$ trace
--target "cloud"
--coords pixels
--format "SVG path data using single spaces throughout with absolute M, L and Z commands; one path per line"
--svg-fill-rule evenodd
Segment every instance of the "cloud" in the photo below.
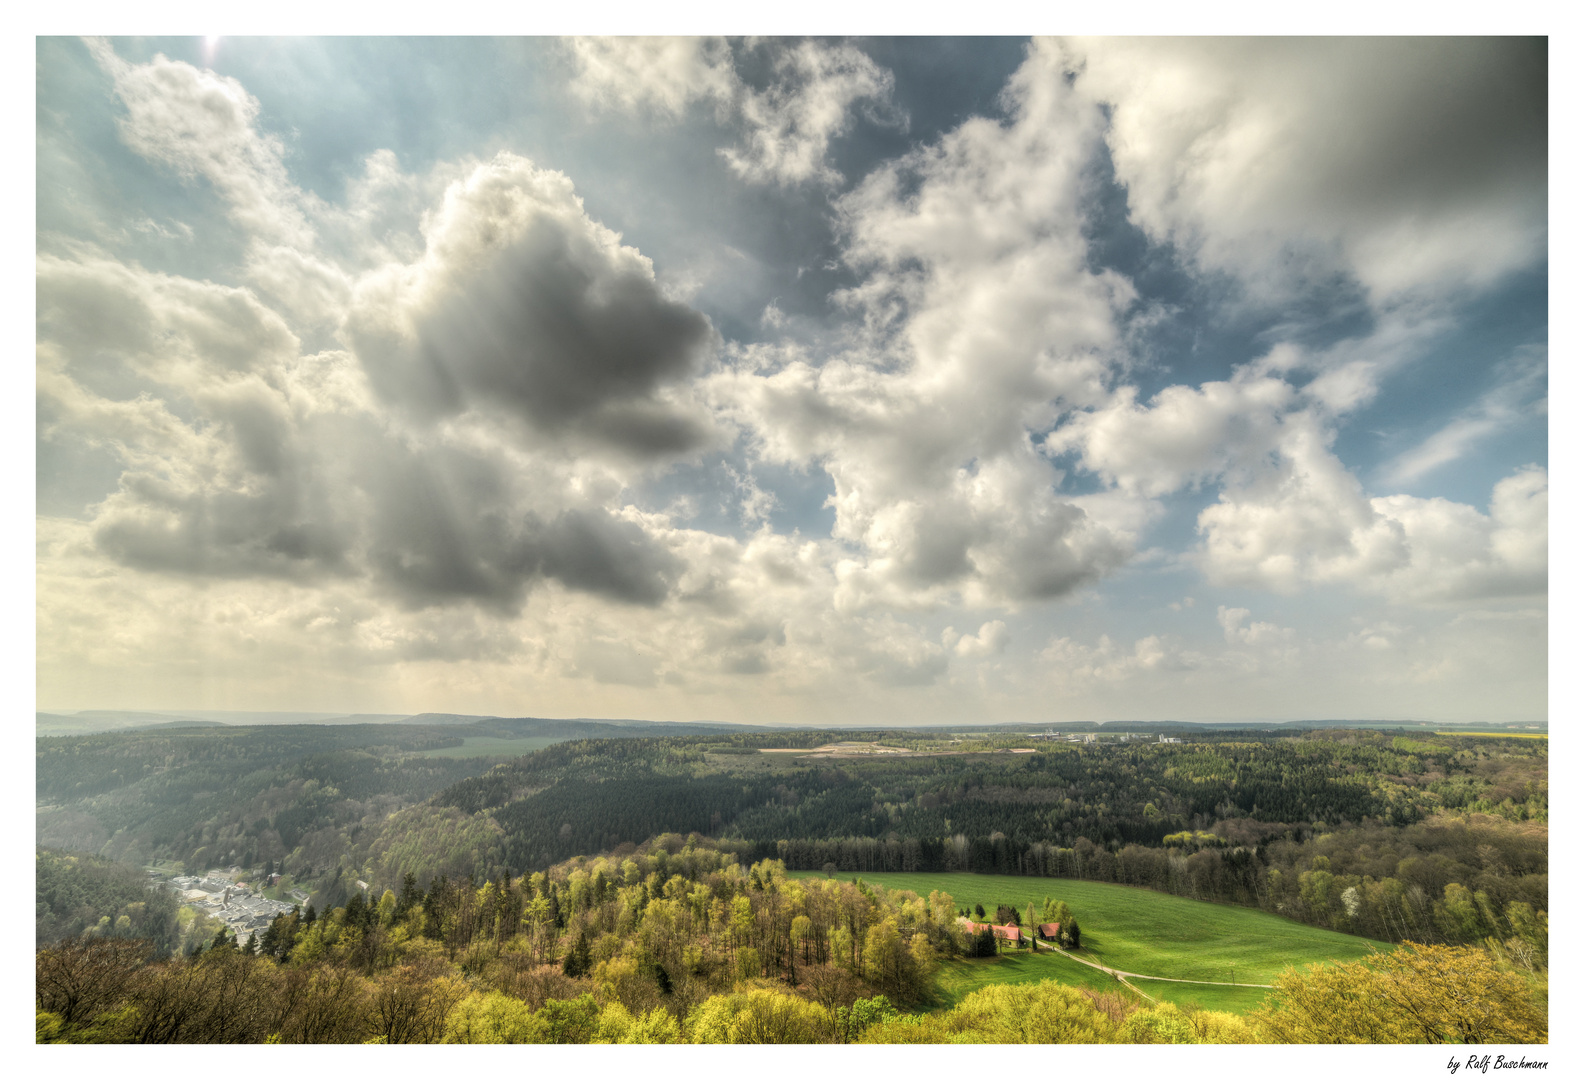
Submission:
M 1088 269 L 1078 207 L 1083 169 L 1099 137 L 1096 116 L 1070 93 L 1049 51 L 1036 47 L 1008 90 L 1009 123 L 972 119 L 936 143 L 879 169 L 838 203 L 847 238 L 845 258 L 864 278 L 837 299 L 864 319 L 865 334 L 851 350 L 819 361 L 793 352 L 749 354 L 706 383 L 712 401 L 747 434 L 754 453 L 766 461 L 799 466 L 818 463 L 834 480 L 835 536 L 863 554 L 840 565 L 838 603 L 849 612 L 876 604 L 923 608 L 953 598 L 975 605 L 1010 605 L 1065 596 L 1121 565 L 1131 552 L 1132 537 L 1104 526 L 1054 490 L 1062 477 L 1035 451 L 1030 434 L 1073 404 L 1099 401 L 1116 336 L 1116 314 L 1132 294 L 1121 278 Z
M 42 255 L 36 262 L 38 333 L 46 361 L 69 354 L 78 370 L 104 379 L 125 371 L 172 386 L 280 368 L 298 353 L 300 342 L 284 319 L 264 305 L 249 290 L 148 271 L 91 253 L 78 260 Z
M 359 392 L 334 373 L 336 356 L 304 358 L 288 325 L 248 290 L 155 273 L 93 256 L 77 261 L 42 255 L 37 264 L 40 408 L 50 424 L 113 451 L 124 466 L 118 488 L 94 508 L 93 541 L 106 555 L 126 565 L 196 576 L 258 576 L 304 579 L 347 573 L 348 526 L 338 501 L 323 481 L 317 440 L 328 434 L 322 414 Z M 326 394 L 324 403 L 310 406 L 305 378 Z
M 547 712 L 740 717 L 743 711 L 871 722 L 901 700 L 920 718 L 961 718 L 993 699 L 1040 721 L 1057 705 L 1097 716 L 1210 712 L 1219 700 L 1288 715 L 1296 685 L 1316 701 L 1404 702 L 1400 688 L 1451 687 L 1459 710 L 1516 686 L 1543 712 L 1543 614 L 1547 553 L 1547 473 L 1530 466 L 1497 483 L 1488 508 L 1393 493 L 1543 408 L 1543 356 L 1515 362 L 1484 397 L 1362 483 L 1336 450 L 1342 422 L 1461 323 L 1451 297 L 1537 259 L 1530 166 L 1461 173 L 1435 189 L 1424 161 L 1463 161 L 1436 127 L 1393 168 L 1351 175 L 1356 148 L 1314 117 L 1350 111 L 1366 149 L 1403 138 L 1399 102 L 1362 110 L 1352 88 L 1314 86 L 1315 59 L 1248 43 L 1032 44 L 993 117 L 976 117 L 878 167 L 830 202 L 840 279 L 826 318 L 769 290 L 738 306 L 768 343 L 722 342 L 704 312 L 724 302 L 717 283 L 694 288 L 591 217 L 577 193 L 645 179 L 571 156 L 580 181 L 514 154 L 403 165 L 388 149 L 365 155 L 332 205 L 294 185 L 288 149 L 240 82 L 162 57 L 134 66 L 95 42 L 127 147 L 158 165 L 168 192 L 218 198 L 235 229 L 194 251 L 175 203 L 129 208 L 113 257 L 74 234 L 51 237 L 36 264 L 39 434 L 90 451 L 112 471 L 83 521 L 39 518 L 39 684 L 102 698 L 212 683 L 275 705 L 326 687 L 299 707 L 479 708 L 529 700 Z M 833 148 L 859 122 L 902 123 L 891 75 L 852 44 L 638 40 L 572 42 L 578 92 L 593 106 L 665 122 L 699 106 L 731 129 L 725 161 L 755 185 L 836 185 Z M 1194 384 L 1140 390 L 1137 326 L 1165 309 L 1094 258 L 1095 169 L 1110 146 L 1135 219 L 1155 241 L 1175 242 L 1196 285 L 1233 273 L 1261 303 L 1318 281 L 1326 310 L 1369 308 L 1361 335 L 1321 346 L 1264 310 L 1265 356 Z M 1328 639 L 1302 601 L 1282 605 L 1282 626 L 1254 615 L 1261 605 L 1154 578 L 1190 562 L 1216 587 L 1353 592 L 1358 618 Z M 1163 628 L 1078 641 L 1070 628 L 1100 609 L 1155 613 Z M 1203 491 L 1196 551 L 1147 531 L 1188 507 L 1183 490 Z M 1050 642 L 1037 669 L 1002 661 L 1013 639 Z M 1320 43 L 1314 56 L 1407 50 L 1419 45 Z M 1516 195 L 1460 239 L 1459 213 Z M 1376 227 L 1425 253 L 1404 259 L 1375 243 Z M 1490 240 L 1491 264 L 1474 266 L 1463 248 Z M 1513 614 L 1494 636 L 1474 613 Z M 720 268 L 761 259 L 723 246 Z M 1170 78 L 1193 82 L 1173 113 Z M 1335 201 L 1304 170 L 1353 194 Z M 809 193 L 760 191 L 766 207 Z M 1446 45 L 1461 57 L 1509 46 Z M 209 281 L 178 273 L 198 256 Z M 1481 120 L 1470 138 L 1501 142 Z
M 1546 470 L 1531 465 L 1495 484 L 1488 514 L 1470 506 L 1439 498 L 1424 499 L 1401 495 L 1372 499 L 1371 506 L 1382 516 L 1400 523 L 1411 551 L 1411 558 L 1380 586 L 1391 596 L 1411 603 L 1453 603 L 1546 595 L 1548 576 L 1548 482 Z
M 730 479 L 736 492 L 741 496 L 739 507 L 741 519 L 745 526 L 767 521 L 771 512 L 779 505 L 777 497 L 759 486 L 751 470 L 740 473 L 729 465 L 723 465 L 723 470 Z
M 1396 485 L 1413 483 L 1442 466 L 1461 459 L 1487 438 L 1521 424 L 1533 422 L 1536 414 L 1544 412 L 1543 383 L 1546 374 L 1542 350 L 1525 349 L 1506 366 L 1507 378 L 1485 394 L 1470 408 L 1458 415 L 1416 446 L 1398 455 L 1379 470 L 1385 482 Z
M 1246 626 L 1241 625 L 1252 615 L 1248 609 L 1217 606 L 1217 621 L 1222 628 L 1225 640 L 1231 644 L 1258 645 L 1286 641 L 1293 637 L 1293 629 L 1282 628 L 1273 623 L 1258 621 Z
M 574 644 L 569 670 L 572 675 L 591 678 L 598 683 L 624 685 L 645 688 L 655 686 L 657 663 L 655 657 L 640 653 L 622 639 L 583 639 Z
M 699 99 L 729 102 L 739 91 L 730 44 L 721 38 L 649 37 L 636 38 L 588 37 L 566 39 L 578 72 L 570 84 L 574 93 L 586 102 L 599 107 L 637 112 L 645 110 L 678 119 L 691 102 Z
M 976 635 L 957 638 L 954 645 L 950 645 L 957 656 L 968 658 L 984 658 L 1004 651 L 1011 639 L 1006 623 L 998 619 L 981 625 Z M 947 633 L 955 637 L 955 633 L 949 629 Z
M 374 445 L 365 447 L 356 482 L 367 500 L 366 560 L 375 581 L 404 604 L 416 608 L 468 601 L 511 615 L 520 610 L 530 589 L 548 579 L 574 590 L 629 604 L 655 605 L 666 598 L 679 568 L 678 561 L 637 524 L 599 507 L 569 507 L 550 517 L 523 505 L 529 498 L 510 481 L 505 461 L 445 446 Z
M 348 309 L 353 283 L 340 266 L 284 245 L 271 246 L 260 244 L 250 250 L 245 273 L 250 283 L 298 326 L 323 333 L 335 330 Z
M 1408 562 L 1409 551 L 1401 524 L 1379 514 L 1367 501 L 1358 482 L 1327 449 L 1328 438 L 1312 415 L 1298 414 L 1288 420 L 1277 462 L 1255 472 L 1242 483 L 1225 487 L 1216 503 L 1199 513 L 1198 528 L 1205 541 L 1200 562 L 1212 583 L 1267 588 L 1288 594 L 1309 583 L 1365 582 L 1382 577 Z
M 1402 495 L 1367 498 L 1360 484 L 1325 446 L 1326 439 L 1313 418 L 1302 413 L 1289 416 L 1275 461 L 1223 489 L 1217 502 L 1199 513 L 1198 526 L 1204 541 L 1199 563 L 1214 584 L 1262 588 L 1288 593 L 1315 584 L 1341 584 L 1413 605 L 1532 596 L 1544 592 L 1546 581 L 1547 484 L 1544 469 L 1526 468 L 1496 485 L 1488 515 L 1473 507 L 1443 499 L 1423 499 Z
M 1281 291 L 1299 281 L 1319 283 L 1335 272 L 1354 274 L 1378 304 L 1484 286 L 1543 257 L 1546 249 L 1547 58 L 1544 40 L 1514 38 L 1390 39 L 1133 38 L 1073 41 L 1064 46 L 1080 94 L 1109 108 L 1108 142 L 1119 181 L 1127 186 L 1130 217 L 1158 240 L 1174 242 L 1208 267 L 1232 272 L 1257 292 Z
M 237 80 L 158 55 L 148 64 L 134 65 L 119 58 L 104 39 L 89 39 L 88 45 L 100 67 L 114 79 L 115 90 L 128 112 L 117 124 L 125 143 L 148 160 L 160 162 L 184 177 L 205 179 L 227 204 L 230 215 L 252 235 L 301 247 L 311 244 L 314 231 L 303 211 L 303 194 L 289 181 L 280 140 L 257 131 L 260 104 Z
M 730 42 L 717 38 L 577 38 L 566 41 L 577 71 L 570 84 L 574 94 L 595 107 L 679 119 L 693 101 L 713 103 L 718 121 L 739 128 L 740 144 L 718 150 L 732 171 L 750 183 L 790 187 L 805 183 L 838 185 L 843 178 L 827 161 L 830 142 L 848 132 L 858 103 L 868 103 L 862 114 L 873 123 L 894 124 L 904 122 L 892 103 L 894 77 L 855 46 L 806 40 L 791 43 L 769 40 Z M 768 83 L 762 90 L 750 85 L 736 72 L 739 63 L 758 64 L 757 52 L 769 68 Z
M 851 45 L 827 45 L 805 40 L 781 52 L 773 58 L 774 81 L 764 92 L 745 91 L 740 108 L 746 127 L 745 145 L 719 151 L 735 173 L 752 182 L 791 185 L 811 181 L 829 185 L 840 183 L 842 176 L 825 162 L 829 143 L 848 129 L 852 107 L 861 100 L 875 103 L 871 118 L 890 119 L 888 112 L 894 85 L 894 76 Z
M 1136 640 L 1131 651 L 1125 651 L 1109 635 L 1101 634 L 1094 646 L 1088 646 L 1069 637 L 1053 639 L 1040 654 L 1039 659 L 1052 679 L 1062 686 L 1104 684 L 1117 685 L 1154 673 L 1190 671 L 1204 664 L 1207 659 L 1200 654 L 1183 648 L 1179 642 L 1154 634 Z
M 404 605 L 417 608 L 471 602 L 502 612 L 517 612 L 529 591 L 544 581 L 625 604 L 655 605 L 669 595 L 679 564 L 635 522 L 587 499 L 600 490 L 598 465 L 550 445 L 526 472 L 476 416 L 455 416 L 446 432 L 412 432 L 388 423 L 362 377 L 370 362 L 339 351 L 304 356 L 287 323 L 248 289 L 192 281 L 88 256 L 78 261 L 42 255 L 38 263 L 40 398 L 47 429 L 68 429 L 115 452 L 124 465 L 118 489 L 93 508 L 92 543 L 108 558 L 124 566 L 187 577 L 257 577 L 316 582 L 331 577 L 365 577 Z M 537 388 L 555 394 L 566 419 L 546 421 L 538 403 L 507 400 L 555 434 L 561 424 L 581 420 L 592 431 L 648 407 L 662 424 L 676 420 L 640 392 L 689 360 L 659 338 L 671 319 L 695 340 L 708 339 L 707 321 L 656 296 L 646 260 L 582 217 L 575 203 L 561 208 L 595 258 L 581 279 L 585 311 L 566 301 L 567 340 L 593 344 L 571 360 L 595 371 L 567 370 L 565 357 L 551 356 Z M 597 318 L 606 296 L 610 323 L 632 308 L 638 330 L 596 328 L 581 336 L 575 320 Z M 452 222 L 436 231 L 439 263 L 468 254 Z M 490 384 L 477 367 L 506 353 L 469 357 L 458 383 Z M 646 431 L 636 424 L 612 440 L 629 452 Z M 501 223 L 462 216 L 468 224 L 487 230 Z
M 374 272 L 358 281 L 346 327 L 346 337 L 382 398 L 429 422 L 470 409 L 503 413 L 544 434 L 584 439 L 640 457 L 675 455 L 701 446 L 708 436 L 708 419 L 679 395 L 666 393 L 699 369 L 716 339 L 705 316 L 662 295 L 649 260 L 585 214 L 568 178 L 505 152 L 447 188 L 443 204 L 425 225 L 426 251 L 419 261 Z
M 1145 406 L 1137 405 L 1137 389 L 1123 385 L 1103 407 L 1075 413 L 1043 442 L 1046 450 L 1056 455 L 1075 450 L 1083 467 L 1126 492 L 1153 497 L 1214 480 L 1237 465 L 1254 461 L 1274 447 L 1280 436 L 1280 418 L 1298 396 L 1290 384 L 1276 378 L 1243 378 L 1208 382 L 1196 388 L 1180 385 L 1164 388 Z

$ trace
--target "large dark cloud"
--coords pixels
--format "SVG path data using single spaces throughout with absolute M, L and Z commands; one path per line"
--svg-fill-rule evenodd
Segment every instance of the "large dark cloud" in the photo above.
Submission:
M 505 612 L 518 611 L 529 589 L 548 578 L 567 587 L 627 603 L 654 605 L 666 598 L 680 569 L 680 562 L 635 524 L 596 507 L 567 509 L 548 514 L 515 510 L 506 475 L 496 462 L 452 451 L 430 449 L 420 454 L 391 455 L 384 463 L 369 461 L 368 495 L 374 511 L 369 528 L 367 562 L 376 579 L 407 606 L 416 608 L 470 601 Z
M 127 567 L 192 577 L 260 577 L 307 581 L 328 576 L 367 576 L 408 610 L 472 603 L 505 615 L 517 613 L 531 589 L 547 580 L 624 603 L 655 606 L 666 598 L 682 568 L 681 562 L 637 525 L 596 506 L 544 512 L 520 508 L 520 495 L 499 458 L 442 447 L 419 447 L 378 435 L 367 422 L 342 418 L 264 440 L 241 424 L 221 431 L 244 459 L 272 468 L 271 472 L 250 469 L 221 485 L 132 468 L 123 474 L 119 492 L 99 506 L 92 535 L 97 549 Z
M 453 187 L 428 235 L 428 253 L 416 266 L 366 284 L 347 324 L 347 334 L 378 393 L 418 416 L 433 419 L 469 410 L 510 414 L 543 434 L 600 442 L 641 457 L 676 454 L 701 445 L 708 431 L 703 415 L 664 394 L 696 370 L 716 337 L 705 316 L 661 293 L 648 260 L 585 215 L 565 176 L 536 169 L 523 159 L 503 155 Z
M 687 450 L 705 438 L 707 421 L 680 388 L 715 339 L 707 318 L 661 293 L 647 259 L 586 217 L 566 178 L 508 157 L 478 168 L 451 190 L 429 225 L 427 254 L 415 264 L 395 267 L 360 295 L 346 331 L 357 352 L 304 355 L 284 322 L 244 289 L 176 278 L 98 259 L 40 261 L 41 412 L 51 427 L 84 431 L 125 465 L 115 490 L 93 508 L 92 544 L 123 566 L 189 578 L 370 579 L 408 610 L 468 604 L 511 615 L 544 580 L 629 604 L 658 605 L 680 574 L 680 560 L 571 480 L 565 470 L 589 449 L 614 448 L 645 461 Z M 501 434 L 534 431 L 538 443 L 526 457 Z M 359 371 L 399 410 L 368 399 Z M 463 415 L 464 436 L 432 421 Z
M 118 562 L 141 569 L 198 577 L 267 577 L 302 581 L 358 574 L 356 548 L 359 530 L 347 510 L 358 501 L 339 462 L 348 445 L 374 435 L 374 426 L 335 416 L 293 418 L 279 394 L 253 379 L 195 392 L 190 401 L 203 419 L 185 447 L 190 459 L 177 465 L 128 450 L 132 460 L 121 476 L 118 491 L 97 506 L 92 534 L 96 547 Z
M 144 471 L 128 471 L 122 475 L 120 491 L 100 506 L 91 535 L 97 548 L 116 561 L 138 569 L 196 577 L 269 577 L 302 580 L 349 573 L 347 538 L 340 522 L 328 520 L 309 505 L 295 481 L 272 482 L 252 491 L 192 488 Z

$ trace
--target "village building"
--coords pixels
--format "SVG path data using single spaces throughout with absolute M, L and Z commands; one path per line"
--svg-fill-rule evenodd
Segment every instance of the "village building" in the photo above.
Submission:
M 182 904 L 218 920 L 235 934 L 240 944 L 247 945 L 252 936 L 264 930 L 276 916 L 289 912 L 293 905 L 269 899 L 254 893 L 248 886 L 235 884 L 211 872 L 202 878 L 184 874 L 152 883 L 151 887 L 168 888 L 177 894 Z
M 997 939 L 1011 942 L 1015 945 L 1021 941 L 1021 927 L 1014 924 L 1008 924 L 1004 925 L 977 923 L 959 915 L 958 922 L 971 934 L 979 934 L 987 925 Z

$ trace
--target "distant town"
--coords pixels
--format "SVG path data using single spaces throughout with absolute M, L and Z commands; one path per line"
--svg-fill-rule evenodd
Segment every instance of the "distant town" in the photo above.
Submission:
M 234 866 L 226 870 L 210 869 L 201 877 L 187 875 L 168 877 L 160 870 L 148 870 L 151 887 L 167 889 L 176 893 L 182 904 L 222 922 L 235 936 L 240 945 L 247 945 L 255 933 L 266 928 L 277 915 L 291 910 L 294 905 L 265 897 L 259 887 L 236 880 L 242 873 L 241 868 Z M 307 894 L 295 890 L 290 894 L 303 904 L 308 900 Z M 265 885 L 272 885 L 279 881 L 279 875 L 272 875 Z

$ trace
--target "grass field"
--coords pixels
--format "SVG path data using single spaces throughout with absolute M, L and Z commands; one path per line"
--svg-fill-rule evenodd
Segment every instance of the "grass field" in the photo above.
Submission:
M 1048 951 L 1015 950 L 994 958 L 952 960 L 942 964 L 937 985 L 939 995 L 938 1008 L 949 1008 L 967 995 L 986 986 L 1004 983 L 1035 982 L 1048 979 L 1072 986 L 1128 994 L 1127 990 L 1112 977 L 1092 968 Z
M 1047 979 L 1066 985 L 1129 996 L 1131 992 L 1111 976 L 1052 952 L 1005 952 L 998 958 L 948 961 L 942 965 L 937 985 L 938 995 L 935 1009 L 950 1008 L 968 994 L 989 985 L 1004 983 L 1036 982 Z M 1192 1004 L 1207 1010 L 1244 1014 L 1259 1006 L 1270 992 L 1259 987 L 1232 987 L 1135 979 L 1130 982 L 1149 997 L 1181 1006 Z
M 876 873 L 859 875 L 874 885 L 911 890 L 923 896 L 936 889 L 949 893 L 958 906 L 1014 904 L 1021 913 L 1032 900 L 1038 908 L 1046 896 L 1067 902 L 1081 926 L 1084 957 L 1123 971 L 1166 978 L 1269 984 L 1287 965 L 1301 966 L 1331 960 L 1356 960 L 1374 949 L 1389 950 L 1389 944 L 1303 925 L 1262 911 L 1183 898 L 1131 887 L 1063 879 L 993 875 Z M 973 976 L 987 983 L 1052 977 L 1079 985 L 1091 985 L 1075 980 L 1105 976 L 1058 956 L 1040 957 L 1010 967 L 1001 975 Z M 1212 995 L 1256 1003 L 1263 992 L 1145 981 L 1139 987 L 1152 996 L 1182 1002 L 1196 995 L 1207 1008 Z M 1008 963 L 1006 959 L 964 962 L 989 966 Z M 796 877 L 820 876 L 817 872 L 793 872 Z M 1046 967 L 1064 974 L 1041 974 Z M 950 980 L 943 975 L 943 991 Z
M 515 757 L 553 745 L 564 740 L 559 738 L 543 736 L 515 738 L 504 738 L 489 736 L 464 737 L 462 746 L 421 751 L 417 756 L 457 758 L 486 757 Z
M 1206 1010 L 1244 1014 L 1258 1007 L 1271 991 L 1252 987 L 1225 987 L 1180 983 L 1171 983 L 1148 980 L 1129 980 L 1142 992 L 1158 1000 L 1171 1002 L 1181 1006 L 1193 1004 Z

